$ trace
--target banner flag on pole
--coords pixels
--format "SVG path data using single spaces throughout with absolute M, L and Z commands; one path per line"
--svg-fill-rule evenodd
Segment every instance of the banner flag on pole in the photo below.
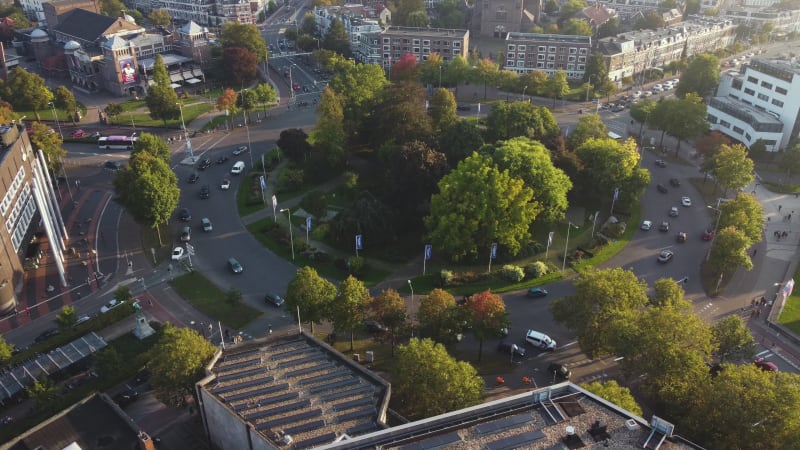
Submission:
M 272 205 L 274 210 L 277 206 L 277 204 L 278 204 L 276 195 L 272 195 Z
M 477 112 L 480 113 L 481 111 L 481 105 L 480 101 L 477 105 Z
M 497 249 L 497 243 L 492 243 L 491 246 L 491 259 L 496 259 Z
M 613 199 L 614 201 L 618 200 L 619 192 L 619 188 L 617 187 L 616 189 L 615 187 Z
M 306 227 L 307 231 L 310 231 L 311 229 L 312 224 L 312 220 L 310 216 L 309 215 L 306 219 Z
M 552 245 L 552 241 L 554 236 L 554 232 L 550 231 L 548 235 L 548 243 L 547 245 L 548 247 Z
M 360 234 L 355 236 L 356 249 L 358 250 L 362 250 L 362 235 Z
M 261 189 L 262 191 L 266 190 L 266 183 L 265 178 L 262 174 L 260 177 L 260 181 Z
M 425 254 L 424 259 L 427 260 L 431 260 L 432 246 L 431 244 L 427 244 L 425 245 L 424 256 Z

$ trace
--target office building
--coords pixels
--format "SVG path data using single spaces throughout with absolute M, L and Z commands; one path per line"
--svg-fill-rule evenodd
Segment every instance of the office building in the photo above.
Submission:
M 536 71 L 546 72 L 550 76 L 558 70 L 566 72 L 568 78 L 573 80 L 582 79 L 584 74 L 586 63 L 592 47 L 592 38 L 588 36 L 542 34 L 533 33 L 508 33 L 506 40 L 506 55 L 504 69 L 516 72 L 520 74 Z

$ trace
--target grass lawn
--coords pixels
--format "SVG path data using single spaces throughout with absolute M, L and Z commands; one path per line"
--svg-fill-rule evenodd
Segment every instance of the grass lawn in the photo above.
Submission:
M 161 241 L 163 245 L 159 242 L 158 234 L 155 228 L 144 226 L 141 228 L 142 232 L 142 241 L 143 251 L 149 258 L 153 256 L 153 248 L 155 252 L 155 266 L 170 259 L 172 248 L 171 244 L 174 240 L 173 229 L 168 225 L 162 225 L 159 225 L 161 236 Z
M 130 124 L 132 120 L 137 126 L 144 127 L 159 127 L 180 129 L 181 125 L 181 119 L 179 118 L 168 120 L 165 125 L 163 120 L 157 119 L 152 119 L 147 111 L 124 113 L 109 119 L 111 124 L 117 124 L 126 125 Z M 213 105 L 209 103 L 194 103 L 183 106 L 183 116 L 188 128 L 191 122 L 199 116 L 214 109 Z
M 258 189 L 259 178 L 251 172 L 242 177 L 242 180 L 237 191 L 236 196 L 237 205 L 240 217 L 244 217 L 256 212 L 266 207 L 262 201 L 260 192 Z
M 221 321 L 231 328 L 238 329 L 243 327 L 260 316 L 262 312 L 242 303 L 231 305 L 225 301 L 225 292 L 218 287 L 198 272 L 195 271 L 173 279 L 170 283 L 181 296 L 196 308 L 213 319 Z
M 781 314 L 778 319 L 778 323 L 786 327 L 797 335 L 800 335 L 800 291 L 796 290 L 793 290 L 793 294 L 787 299 Z M 794 279 L 800 279 L 800 268 L 794 273 Z

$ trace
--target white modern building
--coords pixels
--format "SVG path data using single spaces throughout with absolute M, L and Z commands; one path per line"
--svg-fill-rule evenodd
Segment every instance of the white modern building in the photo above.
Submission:
M 800 10 L 783 10 L 779 9 L 750 6 L 733 6 L 720 9 L 718 17 L 723 19 L 730 20 L 737 24 L 747 25 L 758 28 L 767 23 L 774 27 L 774 31 L 779 31 L 785 33 L 796 32 L 800 31 Z
M 716 98 L 712 98 L 708 106 L 708 119 L 712 128 L 719 131 L 749 147 L 759 139 L 763 140 L 769 151 L 777 151 L 786 147 L 792 138 L 797 136 L 800 129 L 800 65 L 793 60 L 779 60 L 755 59 L 749 64 L 742 66 L 742 71 L 723 74 Z

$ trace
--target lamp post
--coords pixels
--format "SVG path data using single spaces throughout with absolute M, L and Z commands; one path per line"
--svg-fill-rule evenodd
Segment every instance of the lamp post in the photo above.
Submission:
M 589 90 L 592 85 L 591 83 L 592 77 L 595 77 L 596 79 L 597 75 L 595 74 L 591 74 L 588 79 L 587 85 L 586 96 L 586 100 L 584 101 L 588 102 Z
M 295 256 L 293 242 L 293 235 L 291 217 L 291 213 L 289 208 L 284 208 L 279 210 L 281 211 L 279 212 L 288 212 L 289 225 L 290 235 L 290 241 L 292 256 L 292 260 L 294 261 L 295 260 Z
M 528 87 L 527 85 L 525 86 L 524 86 L 522 94 L 522 101 L 524 102 L 526 98 L 525 95 L 526 91 Z
M 707 259 L 706 257 L 707 262 L 710 258 L 710 255 L 713 248 L 718 228 L 720 219 L 721 217 L 722 211 L 719 209 L 709 205 L 707 205 L 707 208 L 711 209 L 717 212 L 717 217 L 714 228 L 714 234 L 711 241 L 711 245 L 707 254 Z
M 253 163 L 253 154 L 251 146 L 251 139 L 249 131 L 249 127 L 247 117 L 248 116 L 246 107 L 244 109 L 245 103 L 244 98 L 242 98 L 243 111 L 244 123 L 246 130 L 247 137 L 248 143 L 248 151 L 250 159 L 250 163 L 251 171 L 254 166 Z M 246 91 L 249 89 L 242 89 L 240 95 Z
M 411 280 L 409 280 L 411 279 L 407 280 L 409 287 L 411 291 L 411 309 L 413 313 L 414 303 L 414 295 L 413 286 Z M 411 321 L 411 337 L 413 338 L 414 334 L 413 319 Z
M 54 119 L 57 125 L 59 131 L 59 135 L 63 141 L 63 135 L 59 120 L 58 119 L 56 112 L 55 107 L 53 102 L 49 102 L 49 106 L 51 106 Z
M 442 80 L 443 64 L 439 66 L 439 88 L 443 87 L 442 86 Z
M 568 244 L 570 232 L 571 228 L 573 227 L 577 229 L 578 227 L 570 222 L 568 222 L 568 228 L 565 246 L 564 256 L 562 266 L 562 273 L 565 269 L 565 267 L 568 249 Z
M 185 141 L 185 146 L 188 154 L 193 163 L 194 161 L 194 156 L 191 145 L 190 139 L 186 128 L 183 114 L 182 110 L 182 106 L 180 102 L 176 103 L 179 108 L 182 127 L 184 135 Z

